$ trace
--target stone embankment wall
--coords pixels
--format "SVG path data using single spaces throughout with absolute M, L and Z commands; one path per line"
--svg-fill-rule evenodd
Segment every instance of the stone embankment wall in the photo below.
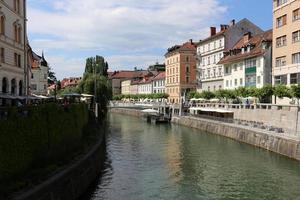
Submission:
M 105 160 L 105 148 L 106 148 L 104 136 L 84 157 L 67 167 L 67 168 L 43 183 L 32 189 L 26 192 L 16 196 L 11 199 L 18 200 L 75 200 L 85 193 L 88 188 L 91 184 L 98 176 L 101 172 L 103 164 Z
M 143 112 L 142 114 L 141 110 L 132 109 L 120 108 L 112 108 L 108 111 L 110 112 L 122 114 L 128 115 L 132 116 L 139 117 L 143 116 Z
M 189 127 L 196 128 L 200 130 L 215 134 L 224 136 L 238 141 L 252 145 L 269 150 L 276 153 L 284 155 L 297 160 L 300 160 L 300 140 L 289 138 L 282 137 L 277 135 L 262 131 L 256 130 L 250 128 L 242 127 L 225 123 L 215 121 L 196 118 L 190 117 L 173 117 L 172 122 L 176 124 L 183 125 Z

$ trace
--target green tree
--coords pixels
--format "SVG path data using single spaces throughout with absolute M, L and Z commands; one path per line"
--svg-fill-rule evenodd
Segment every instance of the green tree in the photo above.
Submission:
M 209 100 L 215 97 L 215 94 L 213 92 L 209 91 L 203 91 L 201 95 L 203 98 Z
M 274 95 L 277 97 L 282 99 L 282 98 L 286 97 L 291 98 L 292 96 L 292 94 L 290 88 L 289 89 L 286 85 L 278 84 L 280 85 L 276 85 L 274 89 Z
M 258 100 L 262 103 L 269 103 L 271 100 L 271 98 L 274 92 L 274 90 L 272 86 L 273 85 L 267 85 L 259 89 L 257 89 L 256 96 L 256 97 L 260 99 Z

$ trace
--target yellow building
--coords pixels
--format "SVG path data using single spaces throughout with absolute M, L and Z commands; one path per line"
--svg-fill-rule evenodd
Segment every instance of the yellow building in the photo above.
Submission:
M 121 84 L 121 94 L 126 95 L 131 94 L 130 90 L 131 84 L 132 81 L 130 80 L 124 80 L 126 81 L 122 81 Z
M 300 82 L 300 0 L 273 0 L 273 73 L 273 85 L 279 84 L 290 85 Z M 281 100 L 277 99 L 277 103 L 289 104 L 291 100 L 287 99 Z
M 166 73 L 166 79 L 165 83 L 166 87 L 166 92 L 169 96 L 168 102 L 173 103 L 180 103 L 180 97 L 185 95 L 188 92 L 196 89 L 196 56 L 195 58 L 196 50 L 196 44 L 191 40 L 181 45 L 177 45 L 173 47 L 168 49 L 168 51 L 165 55 Z

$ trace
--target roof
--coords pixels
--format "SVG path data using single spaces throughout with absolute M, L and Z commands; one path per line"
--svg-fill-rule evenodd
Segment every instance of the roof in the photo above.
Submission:
M 201 40 L 198 44 L 197 42 L 197 46 L 204 43 L 208 41 L 216 38 L 225 34 L 225 32 L 227 32 L 228 31 L 230 27 L 229 28 L 219 32 L 212 36 L 210 36 L 206 38 L 203 40 Z
M 228 55 L 222 58 L 218 64 L 225 64 L 237 61 L 262 55 L 268 50 L 262 48 L 262 43 L 265 42 L 271 42 L 272 40 L 272 30 L 270 30 L 259 34 L 255 35 L 251 37 L 248 41 L 244 41 L 244 37 L 243 37 L 235 44 L 233 48 L 226 52 Z M 253 48 L 249 51 L 251 52 L 245 52 L 243 54 L 241 49 L 246 47 L 250 45 Z M 234 52 L 235 53 L 230 55 L 230 54 L 230 52 Z
M 112 74 L 111 74 L 110 78 L 113 79 L 117 79 L 126 78 L 130 79 L 131 78 L 141 78 L 149 72 L 144 70 L 143 70 L 140 70 L 136 71 L 116 71 Z
M 166 75 L 166 73 L 165 72 L 161 72 L 152 79 L 154 80 L 158 80 L 165 79 Z
M 171 53 L 186 51 L 196 51 L 196 45 L 191 39 L 190 41 L 185 43 L 181 45 L 176 45 L 168 49 L 168 52 L 164 55 L 166 56 Z

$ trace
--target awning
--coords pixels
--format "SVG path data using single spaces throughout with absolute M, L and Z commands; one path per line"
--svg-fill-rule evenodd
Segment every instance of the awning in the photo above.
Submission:
M 235 113 L 232 111 L 222 109 L 210 108 L 193 107 L 192 107 L 188 109 L 191 109 L 189 110 L 196 111 L 209 112 L 224 113 Z
M 159 113 L 159 111 L 152 109 L 146 109 L 141 111 L 144 113 Z

